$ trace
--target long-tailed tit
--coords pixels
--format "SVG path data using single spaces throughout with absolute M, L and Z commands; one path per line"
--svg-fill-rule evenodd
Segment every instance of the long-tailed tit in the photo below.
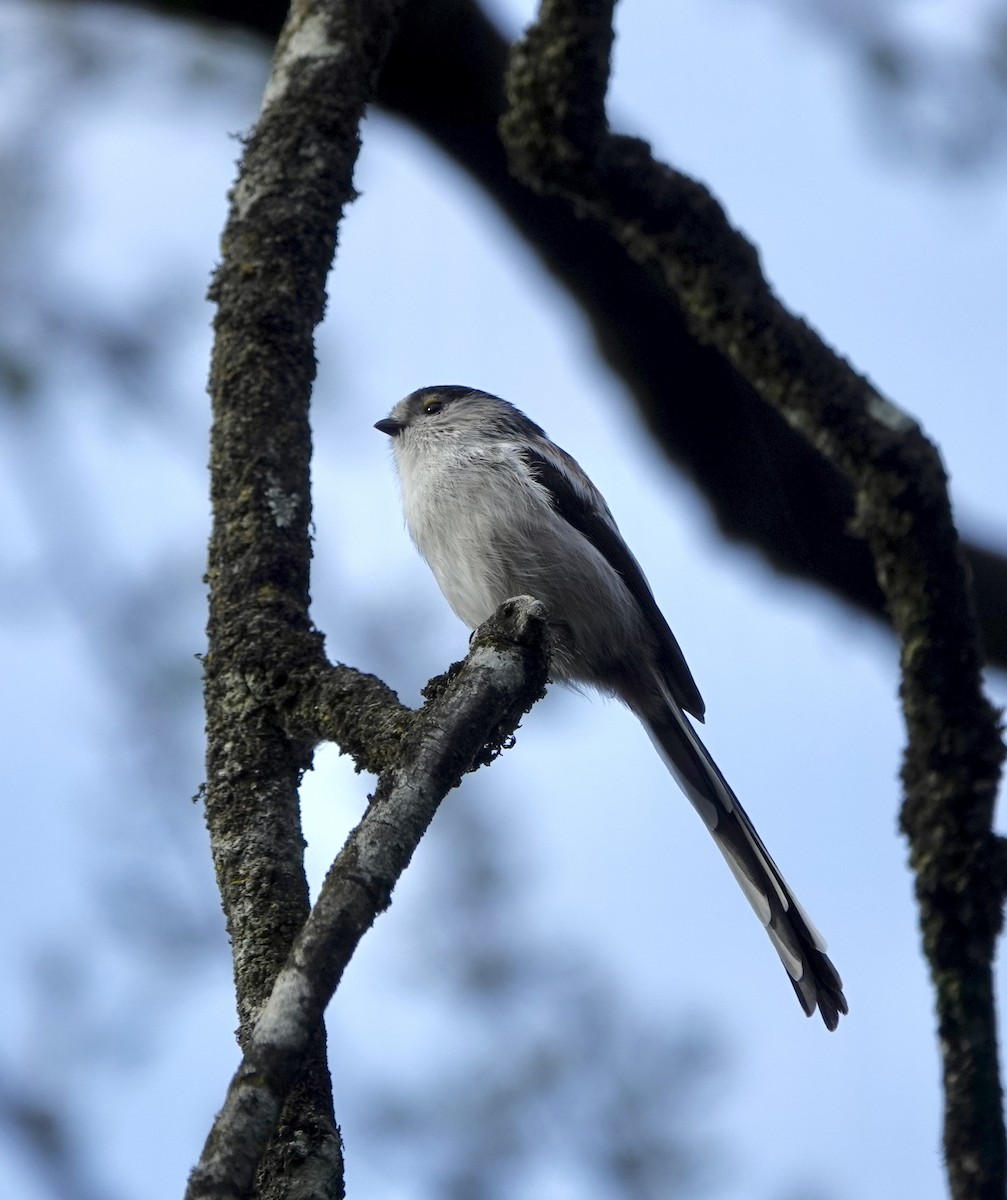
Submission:
M 392 437 L 408 530 L 456 614 L 473 629 L 484 621 L 508 598 L 527 593 L 547 605 L 554 642 L 552 672 L 555 679 L 592 686 L 623 701 L 641 720 L 666 764 L 702 818 L 770 936 L 808 1016 L 817 1008 L 830 1031 L 848 1010 L 840 978 L 825 952 L 825 944 L 787 885 L 743 809 L 685 714 L 704 720 L 704 703 L 683 655 L 636 560 L 624 542 L 603 498 L 576 462 L 510 403 L 482 391 L 458 386 L 420 388 L 401 401 L 375 428 Z

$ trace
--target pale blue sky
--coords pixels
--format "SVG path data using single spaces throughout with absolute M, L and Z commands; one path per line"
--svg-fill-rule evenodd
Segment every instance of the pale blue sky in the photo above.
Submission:
M 469 182 L 406 129 L 378 115 L 369 120 L 356 184 L 362 197 L 347 213 L 318 352 L 314 611 L 332 656 L 382 675 L 411 704 L 424 680 L 464 653 L 466 639 L 404 533 L 385 439 L 370 427 L 401 395 L 424 383 L 470 383 L 511 398 L 579 459 L 602 489 L 681 641 L 709 706 L 705 737 L 783 870 L 824 934 L 846 983 L 852 1013 L 835 1035 L 803 1019 L 775 955 L 712 844 L 632 718 L 615 705 L 571 694 L 553 695 L 526 720 L 515 750 L 449 800 L 502 813 L 528 873 L 525 907 L 539 927 L 590 947 L 612 964 L 647 1013 L 670 1022 L 700 1012 L 723 1032 L 735 1061 L 709 1121 L 738 1152 L 738 1170 L 716 1194 L 730 1200 L 787 1195 L 825 1180 L 830 1198 L 942 1197 L 937 1054 L 903 845 L 896 832 L 901 735 L 894 645 L 879 629 L 805 586 L 777 579 L 749 553 L 722 544 L 700 499 L 666 469 L 592 347 L 584 322 Z M 951 186 L 887 159 L 866 131 L 851 72 L 836 51 L 765 4 L 640 1 L 620 8 L 612 111 L 621 127 L 651 139 L 658 154 L 707 182 L 756 245 L 780 294 L 893 400 L 921 419 L 946 456 L 963 525 L 1007 541 L 1001 461 L 1007 428 L 1002 401 L 1007 239 L 1007 174 Z M 143 302 L 155 280 L 194 296 L 192 321 L 172 327 L 172 370 L 154 420 L 107 406 L 100 383 L 61 365 L 48 404 L 104 540 L 97 550 L 113 578 L 174 557 L 195 567 L 169 614 L 173 640 L 193 654 L 202 647 L 201 553 L 206 531 L 206 321 L 197 306 L 213 261 L 238 145 L 229 135 L 251 124 L 260 87 L 254 55 L 233 53 L 234 91 L 176 95 L 171 70 L 144 65 L 186 42 L 179 34 L 115 14 L 116 37 L 144 49 L 73 110 L 53 117 L 63 134 L 51 171 L 66 187 L 59 256 L 40 256 L 56 285 L 115 311 Z M 57 925 L 68 903 L 85 937 L 94 933 L 87 892 L 97 868 L 79 848 L 96 821 L 97 780 L 115 767 L 117 704 L 71 616 L 72 601 L 40 600 L 47 618 L 0 636 L 8 669 L 9 790 L 33 822 L 10 827 L 5 872 L 16 894 L 36 876 L 36 919 Z M 102 1169 L 125 1196 L 176 1197 L 235 1061 L 228 973 L 223 960 L 174 995 L 155 1046 L 101 1080 L 83 1120 L 104 1126 Z M 351 1053 L 360 1072 L 388 1047 L 373 1015 L 409 1009 L 395 974 L 412 913 L 427 888 L 422 853 L 350 970 L 330 1015 L 333 1054 Z M 316 882 L 361 809 L 369 782 L 328 751 L 305 788 L 309 857 Z M 11 563 L 29 574 L 44 553 L 18 483 L 19 472 L 42 470 L 46 449 L 10 445 L 0 495 Z M 359 1195 L 412 1198 L 376 1164 L 356 1160 L 351 1139 L 347 1161 Z M 11 1056 L 37 1036 L 27 1000 L 7 995 L 3 1009 Z M 399 1040 L 421 1055 L 439 1015 L 408 1013 Z M 0 1155 L 0 1193 L 32 1197 L 14 1154 Z M 132 970 L 107 943 L 96 949 L 111 995 Z M 184 750 L 193 791 L 200 775 L 197 723 Z M 80 515 L 68 505 L 60 534 L 71 548 Z M 12 6 L 2 18 L 22 37 L 29 11 Z M 8 908 L 17 961 L 32 951 Z M 166 858 L 201 851 L 198 820 L 190 839 Z M 530 6 L 501 6 L 515 27 Z M 11 78 L 30 96 L 29 67 Z

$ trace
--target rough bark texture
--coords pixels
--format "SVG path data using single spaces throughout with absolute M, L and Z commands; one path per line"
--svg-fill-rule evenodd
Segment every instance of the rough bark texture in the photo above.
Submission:
M 508 600 L 475 635 L 466 662 L 428 686 L 429 702 L 405 722 L 394 759 L 382 774 L 369 809 L 340 852 L 244 1046 L 244 1056 L 188 1186 L 187 1200 L 239 1200 L 249 1194 L 258 1160 L 275 1127 L 279 1112 L 309 1050 L 317 1047 L 323 1013 L 357 945 L 377 916 L 389 906 L 393 887 L 408 864 L 444 795 L 469 771 L 494 757 L 515 731 L 519 719 L 544 692 L 548 670 L 546 613 L 539 601 L 526 597 Z
M 551 3 L 514 58 L 507 135 L 513 163 L 538 194 L 510 176 L 496 130 L 508 47 L 472 0 L 413 0 L 378 85 L 385 106 L 416 124 L 478 179 L 585 309 L 608 361 L 625 378 L 658 440 L 705 491 L 726 532 L 757 545 L 777 567 L 816 580 L 864 609 L 889 615 L 902 644 L 902 698 L 908 732 L 903 813 L 936 992 L 947 1099 L 945 1151 L 955 1200 L 1004 1196 L 1004 1144 L 990 962 L 1001 919 L 1006 859 L 989 821 L 1002 753 L 994 715 L 978 689 L 979 661 L 962 559 L 938 454 L 917 428 L 780 305 L 765 284 L 754 249 L 729 226 L 719 205 L 703 187 L 655 162 L 643 142 L 610 136 L 603 117 L 612 17 L 609 3 Z M 246 1146 L 212 1138 L 207 1173 L 193 1177 L 194 1194 L 247 1195 L 262 1138 L 280 1121 L 257 1182 L 261 1196 L 341 1196 L 341 1147 L 332 1112 L 320 1017 L 325 991 L 290 948 L 308 913 L 296 788 L 318 738 L 331 737 L 383 778 L 382 804 L 414 719 L 379 680 L 328 664 L 308 617 L 310 435 L 307 402 L 313 375 L 312 339 L 342 206 L 351 198 L 358 123 L 391 32 L 394 0 L 356 0 L 342 5 L 296 4 L 282 36 L 262 117 L 247 147 L 212 294 L 219 306 L 211 384 L 214 401 L 210 645 L 207 660 L 207 816 L 234 955 L 241 1040 L 256 1068 L 238 1079 L 236 1137 L 258 1130 Z M 985 646 L 991 661 L 1007 665 L 1007 563 L 996 553 L 966 546 Z M 275 38 L 286 6 L 217 0 L 162 1 L 162 11 L 219 19 Z M 386 904 L 390 875 L 380 885 L 352 890 L 348 903 Z M 284 961 L 291 967 L 262 1027 L 255 1027 Z M 362 909 L 351 921 L 362 933 L 368 916 Z
M 217 303 L 210 387 L 213 404 L 211 455 L 212 534 L 209 561 L 210 609 L 205 679 L 208 742 L 206 812 L 217 876 L 231 938 L 242 1045 L 246 1040 L 308 911 L 297 787 L 316 739 L 294 740 L 283 726 L 291 701 L 291 680 L 326 674 L 320 638 L 308 620 L 311 437 L 307 409 L 314 375 L 313 330 L 323 313 L 325 280 L 334 254 L 336 229 L 343 207 L 353 196 L 352 173 L 358 149 L 358 126 L 391 34 L 395 3 L 361 0 L 345 3 L 294 4 L 277 49 L 260 119 L 245 148 L 210 297 Z M 320 1024 L 281 1119 L 281 1131 L 263 1164 L 257 1192 L 263 1196 L 342 1196 L 341 1145 L 333 1116 L 323 1033 Z M 375 698 L 374 682 L 346 671 L 339 677 L 348 693 Z
M 377 101 L 429 137 L 484 188 L 549 270 L 579 304 L 594 331 L 601 354 L 624 381 L 657 443 L 705 496 L 726 536 L 754 546 L 777 570 L 813 581 L 856 607 L 889 620 L 867 545 L 848 531 L 855 501 L 849 480 L 800 436 L 717 348 L 694 338 L 677 297 L 645 263 L 630 259 L 605 226 L 586 212 L 574 217 L 567 203 L 553 195 L 536 195 L 510 174 L 496 128 L 505 106 L 503 86 L 509 43 L 474 0 L 413 0 L 407 6 L 378 83 Z M 997 550 L 967 542 L 962 547 L 972 576 L 976 616 L 988 662 L 1007 668 L 1007 560 Z M 162 11 L 225 22 L 274 40 L 286 11 L 276 0 L 240 5 L 233 0 L 151 0 Z
M 1007 1185 L 992 970 L 1005 890 L 1004 845 L 991 831 L 993 807 L 1003 754 L 997 716 L 981 690 L 981 669 L 971 599 L 939 454 L 920 429 L 780 304 L 766 283 L 754 248 L 728 222 L 707 188 L 654 160 L 643 141 L 610 134 L 604 112 L 613 0 L 543 0 L 538 21 L 513 51 L 508 85 L 511 107 L 501 127 L 513 168 L 529 185 L 561 198 L 608 229 L 632 258 L 655 274 L 676 295 L 695 338 L 716 348 L 772 407 L 848 480 L 856 502 L 856 530 L 867 542 L 901 648 L 901 697 L 907 732 L 902 825 L 909 839 L 924 945 L 935 987 L 945 1088 L 945 1150 L 952 1195 L 958 1200 L 1001 1198 Z

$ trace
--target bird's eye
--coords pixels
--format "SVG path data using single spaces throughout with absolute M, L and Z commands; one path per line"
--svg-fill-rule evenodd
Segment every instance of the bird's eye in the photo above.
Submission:
M 443 407 L 443 400 L 436 397 L 432 397 L 424 402 L 423 409 L 425 415 L 432 415 L 438 413 Z

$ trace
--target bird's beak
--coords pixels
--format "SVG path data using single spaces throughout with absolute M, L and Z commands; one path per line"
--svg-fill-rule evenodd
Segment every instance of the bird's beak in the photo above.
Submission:
M 405 427 L 405 423 L 390 417 L 380 420 L 374 424 L 374 428 L 394 438 L 398 436 Z

